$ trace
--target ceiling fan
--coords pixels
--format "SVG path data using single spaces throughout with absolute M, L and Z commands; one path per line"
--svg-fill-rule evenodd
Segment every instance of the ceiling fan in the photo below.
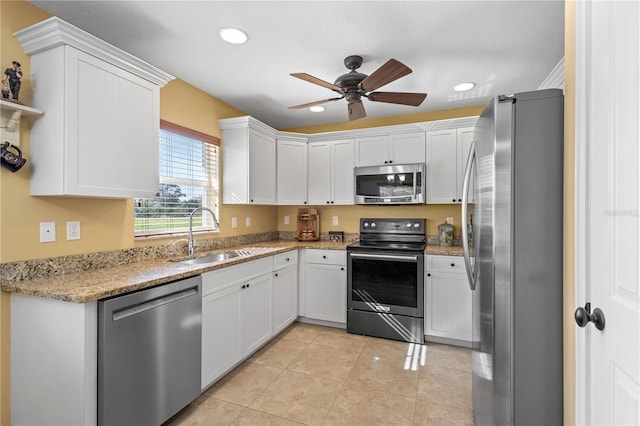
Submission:
M 362 101 L 362 97 L 368 98 L 370 101 L 390 103 L 414 106 L 419 106 L 428 95 L 425 93 L 389 92 L 374 92 L 372 91 L 413 72 L 410 68 L 395 59 L 391 59 L 380 67 L 369 76 L 355 71 L 362 65 L 363 57 L 356 55 L 352 55 L 344 58 L 344 64 L 351 71 L 338 77 L 333 84 L 305 73 L 291 73 L 290 75 L 337 92 L 341 96 L 289 107 L 291 109 L 300 109 L 338 100 L 345 98 L 348 103 L 348 115 L 350 121 L 366 117 L 366 113 Z

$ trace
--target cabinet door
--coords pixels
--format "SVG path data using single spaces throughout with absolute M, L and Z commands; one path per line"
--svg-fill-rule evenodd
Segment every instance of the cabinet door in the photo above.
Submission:
M 425 307 L 425 334 L 428 335 L 468 342 L 472 342 L 472 295 L 465 276 L 460 274 L 452 274 L 436 272 L 429 272 L 426 278 Z
M 297 265 L 294 265 L 274 272 L 273 288 L 274 322 L 274 329 L 276 335 L 297 319 L 298 295 Z
M 426 136 L 425 132 L 416 132 L 412 133 L 391 135 L 391 145 L 392 155 L 391 159 L 394 165 L 395 164 L 425 163 L 426 155 Z
M 462 193 L 464 176 L 471 144 L 476 139 L 476 132 L 474 127 L 465 128 L 457 129 L 457 152 L 458 164 L 457 162 L 458 178 L 457 180 L 458 184 L 457 193 L 458 191 L 458 197 L 461 201 L 462 197 Z M 469 198 L 469 202 L 473 203 L 473 193 L 472 189 L 474 184 L 473 177 L 470 182 Z
M 382 136 L 378 136 L 359 138 L 355 139 L 355 166 L 367 166 L 388 164 L 390 160 L 389 143 L 389 136 L 386 135 Z
M 201 385 L 203 389 L 217 379 L 239 361 L 243 356 L 243 349 L 241 339 L 241 284 L 235 284 L 230 287 L 207 295 L 202 300 L 202 360 Z
M 332 194 L 331 193 L 332 172 L 331 157 L 331 142 L 319 142 L 309 144 L 308 149 L 308 201 L 309 205 L 320 205 L 330 203 Z
M 94 57 L 67 46 L 65 50 L 65 79 L 66 101 L 64 136 L 66 140 L 65 157 L 63 163 L 58 165 L 64 172 L 65 187 L 64 194 L 50 194 L 119 197 L 153 197 L 157 193 L 159 181 L 159 88 L 152 83 Z M 34 167 L 34 175 L 38 173 Z
M 301 205 L 307 203 L 307 145 L 305 142 L 277 140 L 277 205 Z
M 276 154 L 275 139 L 254 130 L 250 128 L 249 133 L 249 203 L 254 204 L 262 204 L 271 205 L 276 203 Z
M 307 264 L 306 268 L 305 299 L 305 316 L 308 318 L 335 322 L 340 323 L 346 323 L 347 278 L 345 267 L 337 265 Z
M 341 205 L 354 205 L 354 163 L 353 159 L 354 153 L 354 147 L 353 140 L 338 140 L 332 142 L 331 164 L 332 182 L 332 194 L 331 203 Z
M 272 277 L 271 273 L 253 279 L 247 282 L 242 292 L 242 312 L 243 346 L 245 355 L 253 352 L 270 339 L 273 335 L 273 306 Z
M 457 202 L 457 133 L 455 129 L 427 132 L 427 152 L 426 156 L 427 162 L 427 183 L 427 203 L 437 204 Z

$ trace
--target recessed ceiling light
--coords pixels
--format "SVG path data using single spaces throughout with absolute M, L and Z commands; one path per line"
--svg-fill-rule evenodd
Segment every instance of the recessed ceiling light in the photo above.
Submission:
M 223 28 L 219 30 L 219 34 L 222 39 L 227 42 L 233 44 L 243 44 L 247 42 L 248 38 L 247 34 L 241 30 L 236 28 L 232 28 Z
M 459 92 L 466 91 L 470 90 L 475 87 L 476 84 L 472 82 L 466 82 L 456 85 L 454 88 L 454 90 Z
M 309 108 L 310 111 L 315 112 L 322 112 L 326 109 L 324 107 L 320 106 L 313 106 Z

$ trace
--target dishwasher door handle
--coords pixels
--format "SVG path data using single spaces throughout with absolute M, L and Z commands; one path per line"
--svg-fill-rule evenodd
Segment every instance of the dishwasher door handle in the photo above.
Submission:
M 170 303 L 180 300 L 193 295 L 198 294 L 198 286 L 182 290 L 137 304 L 123 308 L 112 313 L 112 319 L 114 322 L 149 310 Z

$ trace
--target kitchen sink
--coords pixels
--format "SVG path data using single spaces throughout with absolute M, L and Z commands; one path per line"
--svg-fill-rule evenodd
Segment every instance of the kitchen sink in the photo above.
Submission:
M 233 252 L 224 252 L 220 253 L 204 256 L 183 260 L 170 260 L 173 262 L 192 265 L 195 264 L 202 264 L 218 262 L 241 256 L 239 253 Z

